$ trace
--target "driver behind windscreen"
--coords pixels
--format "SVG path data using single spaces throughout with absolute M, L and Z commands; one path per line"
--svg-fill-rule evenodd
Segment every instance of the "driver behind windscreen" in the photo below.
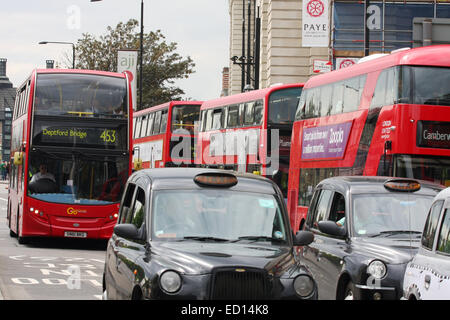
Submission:
M 55 176 L 47 171 L 48 169 L 46 164 L 42 163 L 39 167 L 39 172 L 35 173 L 32 177 L 30 181 L 30 183 L 36 182 L 37 181 L 41 179 L 49 179 L 56 183 Z

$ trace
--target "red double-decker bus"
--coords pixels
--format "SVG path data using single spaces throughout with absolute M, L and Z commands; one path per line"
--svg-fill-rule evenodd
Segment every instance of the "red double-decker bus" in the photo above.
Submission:
M 280 187 L 285 197 L 287 196 L 289 157 L 292 127 L 298 102 L 301 95 L 303 84 L 294 84 L 278 85 L 267 88 L 224 97 L 204 102 L 201 108 L 201 121 L 197 145 L 196 164 L 205 167 L 230 169 L 242 172 L 256 173 L 273 179 Z
M 133 120 L 135 129 L 133 137 L 135 169 L 146 168 L 155 168 L 184 166 L 189 167 L 194 166 L 194 158 L 195 148 L 201 101 L 172 101 L 135 112 Z
M 315 186 L 324 178 L 341 175 L 395 176 L 428 180 L 450 187 L 450 58 L 450 45 L 437 45 L 406 50 L 400 50 L 394 53 L 366 61 L 350 67 L 314 77 L 307 81 L 297 111 L 292 137 L 291 164 L 289 178 L 288 207 L 294 230 L 301 228 L 307 212 Z
M 132 169 L 132 145 L 131 134 L 132 100 L 130 81 L 127 74 L 85 70 L 39 69 L 33 71 L 17 91 L 13 116 L 12 131 L 10 184 L 9 188 L 7 218 L 11 236 L 17 236 L 20 243 L 24 243 L 33 236 L 70 237 L 107 239 L 111 236 L 116 220 L 124 185 Z

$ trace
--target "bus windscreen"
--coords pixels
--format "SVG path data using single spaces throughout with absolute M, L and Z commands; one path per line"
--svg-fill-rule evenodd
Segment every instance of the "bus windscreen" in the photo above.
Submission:
M 127 95 L 126 80 L 123 78 L 85 74 L 56 74 L 38 74 L 37 79 L 36 92 L 34 100 L 34 115 L 56 115 L 79 116 L 109 118 L 127 118 Z
M 176 133 L 177 130 L 182 129 L 186 130 L 193 134 L 197 131 L 195 124 L 199 121 L 200 105 L 180 105 L 178 106 L 174 106 L 172 110 L 172 119 L 171 124 L 173 133 Z
M 30 155 L 28 193 L 33 198 L 44 201 L 54 203 L 76 204 L 85 205 L 101 205 L 108 204 L 120 201 L 124 186 L 128 177 L 128 170 L 129 160 L 127 156 L 96 155 L 91 155 L 73 151 L 64 153 L 60 152 L 59 153 L 53 152 L 44 148 L 36 148 L 37 150 L 31 152 Z
M 271 94 L 269 98 L 268 111 L 268 124 L 293 124 L 295 117 L 296 111 L 300 96 L 301 96 L 302 88 L 296 87 L 276 91 Z

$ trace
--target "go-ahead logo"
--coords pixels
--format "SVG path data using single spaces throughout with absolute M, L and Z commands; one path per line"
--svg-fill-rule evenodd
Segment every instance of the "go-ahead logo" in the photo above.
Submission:
M 70 206 L 67 210 L 67 214 L 70 215 L 76 215 L 78 214 L 78 210 L 75 209 L 71 207 Z
M 310 16 L 315 17 L 319 17 L 324 13 L 325 9 L 324 3 L 320 0 L 312 0 L 308 2 L 307 7 L 307 11 Z
M 78 215 L 80 213 L 87 213 L 87 211 L 86 210 L 76 209 L 75 209 L 71 207 L 70 206 L 67 210 L 67 214 L 70 215 Z

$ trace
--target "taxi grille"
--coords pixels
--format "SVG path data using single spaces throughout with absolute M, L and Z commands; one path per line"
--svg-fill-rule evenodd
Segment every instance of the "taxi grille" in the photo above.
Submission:
M 214 271 L 213 277 L 211 299 L 216 300 L 253 300 L 268 299 L 270 296 L 271 288 L 271 284 L 265 272 L 258 270 L 251 270 L 243 268 L 233 268 L 233 269 Z

